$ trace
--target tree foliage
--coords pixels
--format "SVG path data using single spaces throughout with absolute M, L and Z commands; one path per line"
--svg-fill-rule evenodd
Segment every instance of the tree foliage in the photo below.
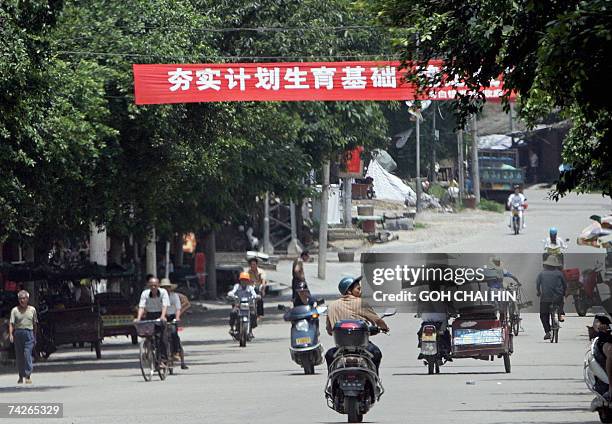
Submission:
M 520 98 L 521 113 L 532 124 L 552 111 L 558 111 L 564 118 L 571 119 L 573 126 L 564 144 L 563 158 L 571 167 L 561 174 L 555 193 L 558 198 L 571 190 L 582 191 L 597 190 L 612 196 L 611 143 L 610 136 L 611 116 L 607 78 L 611 73 L 610 54 L 612 35 L 612 11 L 609 0 L 574 0 L 570 1 L 542 0 L 469 0 L 465 1 L 449 0 L 377 0 L 371 6 L 383 24 L 389 25 L 398 36 L 397 42 L 407 63 L 421 64 L 414 77 L 424 88 L 440 80 L 442 74 L 457 76 L 464 80 L 469 89 L 476 90 L 498 76 L 503 75 L 507 103 L 510 92 L 516 92 Z M 457 98 L 462 123 L 471 114 L 480 110 L 485 99 L 478 92 Z M 429 59 L 443 59 L 444 65 L 441 74 L 430 78 L 418 73 Z
M 161 236 L 213 226 L 249 213 L 262 193 L 269 190 L 289 199 L 304 196 L 303 179 L 325 160 L 354 145 L 376 146 L 385 142 L 386 122 L 378 104 L 370 102 L 218 103 L 136 106 L 133 99 L 132 63 L 194 63 L 244 61 L 320 60 L 378 52 L 382 43 L 365 30 L 345 31 L 332 28 L 323 33 L 317 29 L 367 23 L 368 17 L 363 12 L 355 11 L 347 0 L 269 0 L 257 3 L 202 0 L 155 0 L 131 2 L 34 0 L 29 2 L 5 1 L 0 8 L 0 84 L 2 100 L 0 107 L 0 237 L 30 238 L 47 247 L 54 240 L 87 235 L 90 221 L 106 225 L 114 235 L 144 236 L 154 224 Z M 246 28 L 269 28 L 261 32 Z

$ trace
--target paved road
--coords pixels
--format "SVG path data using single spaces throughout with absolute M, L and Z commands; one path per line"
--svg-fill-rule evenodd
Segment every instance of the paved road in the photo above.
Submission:
M 347 421 L 326 406 L 323 394 L 326 374 L 321 366 L 315 376 L 305 376 L 290 360 L 288 349 L 289 328 L 274 309 L 275 304 L 269 301 L 266 321 L 256 332 L 257 339 L 245 349 L 239 348 L 227 335 L 225 309 L 217 307 L 203 313 L 189 315 L 187 328 L 182 334 L 191 369 L 163 381 L 143 382 L 138 366 L 136 349 L 124 339 L 105 340 L 102 360 L 96 360 L 88 350 L 60 350 L 46 363 L 37 365 L 33 386 L 17 386 L 13 374 L 0 374 L 0 396 L 3 402 L 65 402 L 65 418 L 53 422 L 72 423 L 267 423 L 334 423 Z M 588 410 L 591 397 L 582 381 L 582 362 L 587 343 L 585 327 L 593 318 L 570 316 L 561 331 L 559 345 L 542 341 L 542 330 L 536 314 L 526 314 L 524 321 L 524 330 L 516 340 L 512 374 L 504 374 L 501 360 L 488 362 L 465 359 L 443 367 L 441 376 L 427 376 L 425 367 L 418 361 L 415 335 L 419 322 L 409 314 L 402 314 L 388 319 L 393 332 L 389 336 L 379 335 L 375 340 L 383 350 L 382 378 L 387 392 L 366 418 L 369 422 L 388 423 L 463 423 L 467 424 L 538 423 L 594 423 L 599 421 Z M 557 205 L 544 200 L 544 191 L 528 192 L 530 203 L 527 232 L 517 237 L 509 235 L 500 215 L 498 233 L 473 235 L 446 247 L 451 251 L 498 252 L 540 252 L 540 242 L 549 225 L 556 225 L 562 234 L 573 239 L 588 222 L 589 214 L 609 211 L 610 203 L 597 196 L 569 197 Z M 328 281 L 315 280 L 316 264 L 309 264 L 307 272 L 315 292 L 332 294 L 340 276 L 359 273 L 359 264 L 331 263 Z M 384 248 L 391 251 L 412 251 L 411 246 L 391 243 Z M 284 264 L 274 277 L 283 279 L 289 264 Z M 329 348 L 332 339 L 323 334 L 322 344 Z M 575 245 L 571 249 L 579 252 L 584 249 Z
M 162 381 L 143 382 L 138 368 L 136 350 L 125 340 L 108 340 L 104 346 L 104 359 L 95 361 L 93 353 L 69 351 L 55 353 L 48 363 L 39 366 L 32 387 L 17 386 L 13 375 L 0 375 L 0 392 L 3 402 L 22 401 L 41 402 L 56 401 L 65 403 L 65 419 L 56 421 L 64 423 L 110 423 L 114 422 L 145 423 L 177 422 L 186 423 L 342 423 L 346 419 L 326 407 L 323 396 L 326 372 L 319 366 L 315 376 L 305 376 L 290 360 L 288 349 L 288 326 L 277 317 L 270 317 L 256 332 L 256 341 L 243 349 L 232 342 L 222 326 L 190 327 L 183 332 L 191 369 Z M 441 375 L 427 376 L 425 367 L 416 360 L 417 352 L 415 337 L 418 321 L 405 313 L 388 319 L 393 332 L 389 336 L 381 335 L 375 337 L 384 354 L 382 374 L 386 392 L 382 399 L 366 417 L 369 422 L 396 423 L 448 422 L 469 424 L 482 423 L 593 423 L 596 417 L 586 410 L 591 399 L 581 379 L 581 364 L 586 345 L 585 327 L 590 318 L 569 317 L 561 331 L 559 345 L 543 341 L 538 319 L 534 313 L 525 317 L 524 330 L 515 340 L 516 352 L 512 357 L 513 373 L 505 374 L 501 360 L 490 362 L 465 359 L 443 366 Z M 322 343 L 329 347 L 332 340 L 324 334 Z

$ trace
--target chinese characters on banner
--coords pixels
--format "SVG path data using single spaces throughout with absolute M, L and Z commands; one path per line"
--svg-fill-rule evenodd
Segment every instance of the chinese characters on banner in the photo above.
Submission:
M 315 62 L 281 63 L 193 64 L 176 65 L 158 64 L 133 64 L 136 104 L 153 104 L 228 101 L 297 101 L 320 100 L 324 101 L 361 100 L 410 100 L 415 98 L 416 92 L 415 86 L 404 81 L 403 71 L 398 70 L 399 62 L 377 61 L 360 62 Z M 468 91 L 460 81 L 450 81 L 430 90 L 427 98 L 434 100 L 449 100 L 454 98 L 457 92 L 464 93 Z M 489 87 L 482 88 L 485 97 L 490 100 L 499 99 L 504 92 L 501 80 L 491 80 Z M 432 61 L 425 72 L 439 73 L 439 63 Z

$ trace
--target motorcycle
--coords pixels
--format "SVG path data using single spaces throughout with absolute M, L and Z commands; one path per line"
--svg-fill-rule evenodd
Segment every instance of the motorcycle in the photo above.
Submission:
M 602 305 L 602 300 L 599 292 L 598 285 L 604 283 L 602 275 L 603 267 L 598 263 L 594 268 L 584 269 L 581 275 L 579 269 L 575 268 L 564 270 L 565 277 L 568 283 L 568 292 L 573 295 L 576 311 L 579 316 L 585 316 L 590 308 L 594 306 Z
M 366 322 L 358 320 L 344 320 L 335 324 L 333 331 L 334 338 L 337 349 L 330 365 L 325 391 L 328 407 L 342 414 L 347 414 L 349 423 L 362 422 L 363 417 L 380 398 L 384 392 L 383 387 L 371 354 L 367 349 L 369 342 L 369 336 L 378 334 L 381 330 L 376 326 L 369 326 Z M 383 313 L 382 318 L 394 315 L 396 310 L 390 310 Z
M 419 344 L 421 351 L 418 359 L 422 359 L 424 363 L 428 368 L 428 374 L 440 374 L 440 367 L 450 360 L 450 334 L 444 323 L 440 322 L 424 321 L 421 325 L 421 329 L 419 333 Z
M 238 314 L 238 318 L 236 323 L 237 327 L 231 336 L 238 342 L 240 347 L 246 347 L 247 342 L 252 340 L 252 320 L 255 313 L 255 303 L 254 305 L 255 298 L 241 297 L 237 303 Z
M 316 365 L 320 365 L 323 361 L 323 349 L 319 341 L 319 316 L 327 311 L 327 307 L 322 305 L 325 301 L 321 299 L 308 305 L 295 306 L 287 311 L 284 316 L 284 321 L 291 321 L 291 345 L 290 349 L 291 359 L 297 364 L 303 368 L 306 375 L 314 374 Z M 284 306 L 280 310 L 287 310 Z
M 512 222 L 512 228 L 515 235 L 518 235 L 520 231 L 522 223 L 521 220 L 521 211 L 523 210 L 523 206 L 518 202 L 513 202 L 511 206 Z
M 612 408 L 610 404 L 603 396 L 609 390 L 609 380 L 605 369 L 606 359 L 597 345 L 598 338 L 595 338 L 585 356 L 583 373 L 585 382 L 588 388 L 595 396 L 591 403 L 590 408 L 591 412 L 598 412 L 601 423 L 612 423 Z

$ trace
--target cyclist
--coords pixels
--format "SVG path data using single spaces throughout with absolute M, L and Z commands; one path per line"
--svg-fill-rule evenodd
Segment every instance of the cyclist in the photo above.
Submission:
M 564 321 L 563 300 L 565 296 L 567 285 L 564 275 L 560 270 L 561 266 L 559 259 L 555 256 L 550 255 L 544 262 L 544 270 L 538 275 L 536 284 L 537 294 L 540 299 L 540 317 L 545 333 L 544 340 L 549 340 L 551 337 L 550 310 L 552 305 L 559 305 L 559 321 Z
M 167 310 L 167 318 L 169 322 L 175 321 L 180 321 L 182 313 L 183 313 L 181 300 L 178 293 L 174 292 L 178 285 L 172 283 L 168 278 L 162 278 L 160 287 L 167 290 L 170 302 L 170 304 Z M 170 335 L 170 345 L 171 347 L 170 352 L 174 357 L 175 360 L 180 359 L 181 363 L 181 369 L 188 369 L 185 363 L 183 350 L 176 326 Z
M 160 287 L 160 282 L 158 278 L 151 276 L 148 280 L 148 288 L 142 291 L 139 303 L 137 318 L 134 321 L 140 321 L 144 316 L 146 320 L 155 320 L 160 319 L 161 325 L 155 327 L 156 334 L 155 338 L 156 350 L 161 358 L 160 363 L 160 367 L 166 367 L 166 364 L 168 351 L 166 331 L 167 311 L 170 304 L 168 293 L 166 290 Z

